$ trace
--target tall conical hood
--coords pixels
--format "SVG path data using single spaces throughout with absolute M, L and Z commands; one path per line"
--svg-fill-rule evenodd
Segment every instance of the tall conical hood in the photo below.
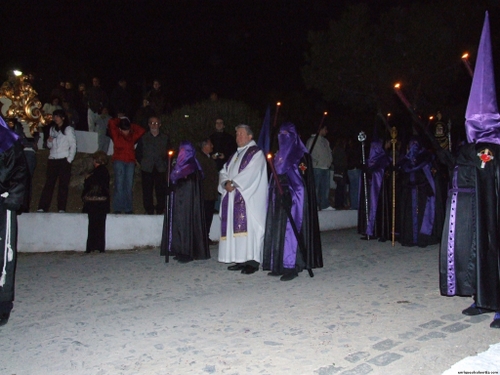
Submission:
M 500 117 L 497 104 L 494 71 L 490 35 L 489 19 L 488 12 L 486 12 L 477 58 L 474 70 L 474 75 L 467 108 L 466 113 L 466 129 L 468 141 L 470 143 L 488 142 L 500 144 Z

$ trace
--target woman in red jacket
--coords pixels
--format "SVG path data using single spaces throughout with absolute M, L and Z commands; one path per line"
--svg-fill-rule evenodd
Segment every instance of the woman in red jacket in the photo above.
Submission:
M 145 132 L 145 129 L 138 125 L 130 123 L 130 120 L 126 117 L 122 117 L 110 119 L 108 125 L 109 131 L 113 142 L 114 152 L 112 158 L 113 162 L 114 178 L 113 212 L 116 214 L 122 213 L 131 214 L 133 213 L 132 199 L 133 195 L 133 185 L 134 171 L 136 162 L 135 153 L 135 144 Z

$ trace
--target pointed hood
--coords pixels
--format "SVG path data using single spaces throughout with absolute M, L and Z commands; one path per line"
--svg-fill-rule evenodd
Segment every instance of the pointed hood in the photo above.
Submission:
M 475 66 L 473 80 L 466 112 L 466 131 L 469 144 L 470 143 L 488 142 L 500 144 L 500 117 L 497 104 L 495 82 L 492 53 L 488 11 L 486 13 Z

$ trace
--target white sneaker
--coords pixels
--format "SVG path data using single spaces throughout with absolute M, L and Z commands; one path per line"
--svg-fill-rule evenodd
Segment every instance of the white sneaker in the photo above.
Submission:
M 39 212 L 43 213 L 45 211 L 42 209 L 38 209 L 37 212 L 38 212 L 41 213 Z
M 331 210 L 335 211 L 336 209 L 330 206 L 322 210 L 327 211 L 331 211 Z

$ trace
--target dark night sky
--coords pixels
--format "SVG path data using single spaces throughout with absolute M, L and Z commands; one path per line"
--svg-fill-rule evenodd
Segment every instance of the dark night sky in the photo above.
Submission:
M 1 27 L 7 30 L 2 33 L 3 56 L 0 66 L 4 71 L 15 67 L 34 72 L 37 78 L 36 87 L 41 95 L 54 86 L 59 79 L 89 83 L 93 75 L 99 76 L 105 89 L 110 92 L 119 78 L 124 77 L 137 92 L 141 84 L 158 77 L 176 105 L 205 98 L 213 91 L 226 98 L 241 99 L 257 104 L 273 92 L 303 90 L 300 68 L 304 63 L 308 30 L 326 29 L 329 20 L 339 15 L 347 0 L 274 0 L 252 1 L 247 0 L 151 1 L 130 0 L 114 1 L 22 1 L 8 1 L 4 8 Z M 388 5 L 395 1 L 376 1 Z

